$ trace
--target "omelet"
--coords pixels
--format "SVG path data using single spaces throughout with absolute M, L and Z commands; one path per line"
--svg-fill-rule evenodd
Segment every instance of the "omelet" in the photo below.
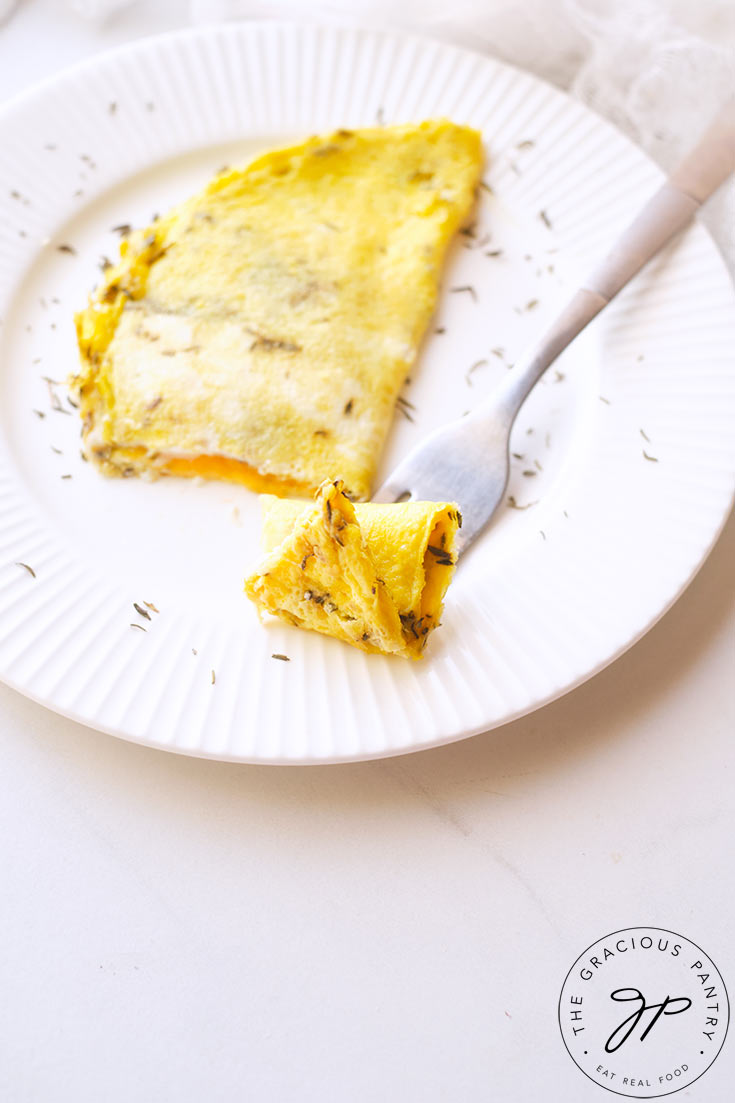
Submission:
M 352 503 L 345 495 L 342 480 L 324 480 L 311 504 L 267 495 L 263 497 L 263 542 L 266 553 L 264 561 L 245 579 L 244 590 L 261 612 L 272 614 L 292 624 L 335 637 L 368 652 L 378 652 L 420 659 L 431 631 L 438 625 L 444 597 L 456 566 L 455 537 L 462 520 L 456 504 L 407 501 L 394 504 Z
M 448 243 L 470 210 L 482 163 L 479 132 L 442 119 L 414 125 L 342 130 L 259 156 L 244 168 L 223 171 L 199 193 L 122 241 L 119 262 L 109 268 L 76 321 L 81 364 L 71 383 L 80 403 L 85 452 L 106 474 L 154 476 L 165 474 L 227 479 L 279 495 L 313 492 L 326 477 L 341 477 L 353 498 L 368 498 L 374 469 L 389 427 L 398 393 L 414 362 L 436 302 L 441 268 Z

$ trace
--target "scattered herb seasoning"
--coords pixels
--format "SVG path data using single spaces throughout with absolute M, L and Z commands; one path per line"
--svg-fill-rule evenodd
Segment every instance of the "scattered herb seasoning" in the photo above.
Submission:
M 531 299 L 526 303 L 525 310 L 530 311 L 534 309 L 538 306 L 539 300 L 537 299 Z
M 539 532 L 544 541 L 546 541 L 546 535 L 544 531 L 543 530 L 539 530 Z
M 99 268 L 103 274 L 113 267 L 112 261 L 107 257 L 103 255 L 100 258 L 98 265 Z
M 550 219 L 548 215 L 545 210 L 540 210 L 538 216 L 540 219 L 548 229 L 552 229 L 552 224 Z
M 117 111 L 117 104 L 114 100 L 108 104 L 108 113 L 111 115 L 115 115 Z
M 56 454 L 61 455 L 63 454 L 62 450 L 52 445 L 53 446 L 50 446 L 52 451 Z
M 129 626 L 132 628 L 134 628 L 144 632 L 146 631 L 145 627 L 139 624 L 131 622 Z
M 35 570 L 27 564 L 23 562 L 16 562 L 15 566 L 16 565 L 26 570 L 35 580 L 36 576 L 37 578 Z
M 149 612 L 138 604 L 137 602 L 133 602 L 133 606 L 135 610 L 139 615 L 143 617 L 149 621 L 151 621 L 151 617 Z
M 129 224 L 120 224 L 112 227 L 112 232 L 118 233 L 121 237 L 128 236 L 132 231 L 132 226 Z
M 290 658 L 287 655 L 279 653 L 273 653 L 271 657 L 274 659 L 286 662 L 290 662 Z
M 563 510 L 563 513 L 564 517 L 568 519 L 568 512 L 565 510 Z
M 478 187 L 491 196 L 494 195 L 493 189 L 491 187 L 486 181 L 480 180 Z
M 216 681 L 215 669 L 211 669 L 211 684 L 214 685 Z
M 301 352 L 301 346 L 295 343 L 285 339 L 270 337 L 245 327 L 247 332 L 252 333 L 255 339 L 249 349 L 254 350 L 259 348 L 267 350 L 277 350 L 289 352 Z
M 160 612 L 153 602 L 144 601 L 143 603 L 147 608 L 151 610 L 157 614 Z
M 63 406 L 54 388 L 60 385 L 59 382 L 54 380 L 46 376 L 42 376 L 47 385 L 51 407 L 52 410 L 70 416 L 70 411 Z
M 439 327 L 435 329 L 435 333 L 439 335 L 443 335 L 446 331 L 445 327 Z
M 353 399 L 349 399 L 344 407 L 343 413 L 346 415 L 350 415 L 352 411 L 353 407 Z
M 379 106 L 376 113 L 376 122 L 378 126 L 385 126 L 384 106 Z
M 562 382 L 565 378 L 565 374 L 559 371 L 557 369 L 554 374 L 554 382 Z
M 642 453 L 645 459 L 651 462 L 659 462 L 658 458 L 648 454 L 644 449 Z
M 650 439 L 643 429 L 641 427 L 639 430 L 640 434 L 645 441 L 649 443 L 650 443 Z
M 68 473 L 66 474 L 62 474 L 61 477 L 62 480 L 68 480 L 72 478 L 72 474 Z
M 475 238 L 475 224 L 473 223 L 471 224 L 460 228 L 459 233 L 464 236 L 470 238 Z
M 522 461 L 524 458 L 524 454 L 513 452 L 512 455 L 516 460 Z
M 534 463 L 537 468 L 539 471 L 543 471 L 543 468 L 540 462 L 536 459 L 534 459 Z
M 644 360 L 644 356 L 645 355 L 641 354 L 637 356 L 637 362 L 640 362 Z
M 454 566 L 454 561 L 444 548 L 429 544 L 427 546 L 427 551 L 435 557 L 439 565 L 448 566 Z
M 605 397 L 601 395 L 598 396 L 600 401 L 607 405 L 611 405 L 611 401 Z
M 44 419 L 46 415 L 45 412 L 41 411 L 37 409 L 33 409 L 33 411 L 40 419 Z
M 533 140 L 527 139 L 517 143 L 515 148 L 521 151 L 530 149 L 534 147 L 535 143 Z
M 535 477 L 538 473 L 534 470 L 530 469 L 522 470 L 522 475 L 525 477 Z
M 410 422 L 415 423 L 415 420 L 411 413 L 409 408 L 410 404 L 409 404 L 399 396 L 396 400 L 396 409 Z
M 195 656 L 199 655 L 198 654 L 198 650 L 192 647 L 192 654 Z
M 536 501 L 532 501 L 524 505 L 518 504 L 514 496 L 510 495 L 507 500 L 510 508 L 521 511 L 525 510 L 534 506 L 539 503 Z
M 477 301 L 477 295 L 476 291 L 474 287 L 470 285 L 461 286 L 450 288 L 450 293 L 469 293 L 476 303 Z
M 496 258 L 503 255 L 503 249 L 493 249 L 495 250 L 486 251 L 485 256 L 492 258 Z
M 57 246 L 57 251 L 67 254 L 76 256 L 77 252 L 75 248 L 69 244 L 63 243 Z
M 489 363 L 486 359 L 481 359 L 472 364 L 471 366 L 465 374 L 465 378 L 468 385 L 472 385 L 470 377 L 474 371 L 483 366 L 485 366 Z

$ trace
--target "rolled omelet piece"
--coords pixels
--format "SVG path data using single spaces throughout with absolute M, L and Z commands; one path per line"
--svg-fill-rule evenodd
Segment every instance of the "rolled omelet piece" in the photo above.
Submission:
M 341 475 L 351 496 L 365 499 L 401 387 L 413 364 L 436 302 L 441 265 L 449 242 L 470 210 L 483 159 L 479 132 L 441 119 L 418 124 L 339 131 L 260 156 L 243 168 L 223 171 L 200 192 L 122 242 L 119 262 L 110 268 L 76 320 L 81 366 L 71 382 L 80 402 L 85 452 L 106 474 L 154 476 L 165 474 L 227 479 L 280 495 L 314 491 L 325 477 Z
M 421 658 L 431 631 L 438 625 L 444 596 L 455 569 L 455 537 L 462 520 L 456 504 L 412 501 L 398 504 L 352 503 L 343 492 L 343 481 L 324 481 L 311 504 L 263 495 L 263 542 L 266 558 L 245 580 L 244 590 L 262 613 L 270 613 L 294 625 L 336 637 L 366 651 Z

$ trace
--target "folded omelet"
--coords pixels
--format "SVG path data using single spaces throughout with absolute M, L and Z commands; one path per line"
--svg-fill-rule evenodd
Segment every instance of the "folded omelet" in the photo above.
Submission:
M 436 301 L 441 266 L 448 243 L 470 209 L 481 166 L 481 141 L 475 130 L 442 120 L 410 125 L 337 132 L 258 157 L 245 168 L 220 173 L 203 191 L 122 241 L 119 257 L 76 319 L 81 366 L 72 383 L 80 401 L 85 451 L 108 475 L 195 475 L 235 480 L 279 495 L 316 489 L 325 477 L 341 477 L 353 498 L 366 497 L 400 389 L 414 361 Z
M 245 591 L 262 612 L 270 613 L 292 624 L 330 635 L 364 650 L 420 658 L 431 630 L 439 623 L 443 599 L 455 568 L 455 537 L 462 520 L 455 504 L 419 502 L 353 504 L 344 494 L 341 480 L 323 482 L 313 503 L 263 496 L 263 542 L 267 557 L 245 580 Z

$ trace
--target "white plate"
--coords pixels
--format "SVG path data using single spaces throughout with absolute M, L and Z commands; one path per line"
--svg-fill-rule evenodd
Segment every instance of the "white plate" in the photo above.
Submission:
M 211 28 L 144 41 L 95 59 L 14 100 L 0 115 L 0 481 L 0 673 L 8 683 L 49 707 L 102 730 L 165 749 L 234 760 L 294 763 L 357 759 L 427 747 L 497 726 L 558 696 L 602 668 L 651 626 L 692 578 L 719 532 L 732 496 L 735 321 L 733 291 L 717 251 L 702 227 L 693 228 L 642 275 L 568 353 L 528 402 L 514 433 L 516 460 L 509 493 L 523 509 L 506 509 L 464 560 L 449 593 L 444 620 L 422 664 L 365 655 L 337 642 L 280 625 L 261 628 L 240 584 L 258 542 L 258 499 L 242 487 L 177 481 L 106 480 L 80 459 L 78 418 L 52 410 L 42 375 L 64 380 L 76 362 L 72 315 L 97 277 L 97 259 L 116 250 L 115 224 L 141 222 L 196 189 L 223 163 L 243 161 L 258 149 L 329 128 L 445 116 L 483 129 L 493 196 L 480 194 L 475 238 L 460 237 L 448 266 L 437 318 L 409 390 L 417 417 L 395 423 L 379 476 L 432 427 L 468 408 L 491 389 L 512 359 L 616 235 L 661 177 L 659 171 L 619 133 L 553 89 L 501 63 L 427 40 L 340 29 L 254 24 Z M 161 611 L 144 623 L 132 602 L 152 601 Z

